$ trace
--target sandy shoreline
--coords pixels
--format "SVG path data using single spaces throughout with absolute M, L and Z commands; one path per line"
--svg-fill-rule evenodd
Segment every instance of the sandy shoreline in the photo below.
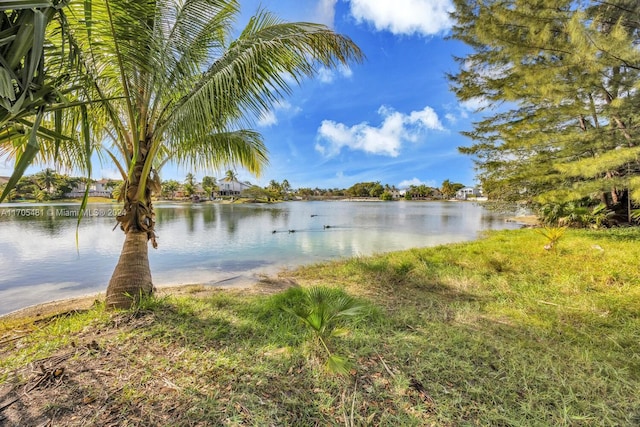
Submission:
M 156 296 L 177 295 L 192 295 L 198 297 L 204 297 L 220 291 L 237 291 L 253 293 L 269 293 L 279 289 L 283 289 L 292 285 L 290 280 L 261 275 L 247 276 L 241 275 L 210 284 L 190 284 L 158 286 L 156 290 Z M 29 306 L 4 314 L 0 315 L 0 321 L 24 318 L 40 318 L 63 312 L 87 310 L 97 303 L 104 301 L 105 291 L 76 297 L 50 301 Z

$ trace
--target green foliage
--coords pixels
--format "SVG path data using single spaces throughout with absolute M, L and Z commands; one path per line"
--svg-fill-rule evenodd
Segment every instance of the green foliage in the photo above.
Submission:
M 548 203 L 542 206 L 539 212 L 542 223 L 553 226 L 566 226 L 578 228 L 602 228 L 614 225 L 615 212 L 609 209 L 603 204 L 599 204 L 595 206 L 590 206 L 588 201 L 584 202 Z
M 443 182 L 441 186 L 440 190 L 442 194 L 445 199 L 451 199 L 455 197 L 457 191 L 465 187 L 464 185 L 459 183 L 453 183 L 448 179 Z
M 289 301 L 285 300 L 281 308 L 299 319 L 312 331 L 327 354 L 326 368 L 330 372 L 347 375 L 349 366 L 348 361 L 345 357 L 335 354 L 329 349 L 329 338 L 343 336 L 349 332 L 345 325 L 345 319 L 359 315 L 365 307 L 354 298 L 339 290 L 315 286 L 307 289 L 293 288 L 286 293 Z
M 379 181 L 374 182 L 364 182 L 356 183 L 346 190 L 346 193 L 351 197 L 378 197 L 384 192 L 384 188 Z
M 241 197 L 250 199 L 255 200 L 268 200 L 277 197 L 277 195 L 270 192 L 256 185 L 250 187 L 243 190 L 241 194 Z
M 640 67 L 627 65 L 640 63 L 640 25 L 636 19 L 640 11 L 640 3 L 557 0 L 543 0 L 527 4 L 514 0 L 455 0 L 453 38 L 463 41 L 473 52 L 459 59 L 460 72 L 449 76 L 458 99 L 485 107 L 472 131 L 463 133 L 472 140 L 472 145 L 459 149 L 464 153 L 472 155 L 477 163 L 483 188 L 490 199 L 546 203 L 563 203 L 590 198 L 601 201 L 610 209 L 626 210 L 620 202 L 630 194 L 633 200 L 640 199 L 638 130 L 634 124 L 640 114 L 640 94 L 636 90 Z
M 175 197 L 175 193 L 180 189 L 180 184 L 178 181 L 174 180 L 166 180 L 168 181 L 163 181 L 161 185 L 162 192 L 162 196 L 167 198 L 172 199 Z
M 406 190 L 405 197 L 408 195 L 413 199 L 421 199 L 430 198 L 434 196 L 434 189 L 423 184 L 416 186 L 412 185 Z
M 91 154 L 89 148 L 76 143 L 75 138 L 80 132 L 75 121 L 67 132 L 62 132 L 62 111 L 80 105 L 72 101 L 78 91 L 83 74 L 76 61 L 78 52 L 66 29 L 66 18 L 64 10 L 68 0 L 44 0 L 36 2 L 25 0 L 14 0 L 0 5 L 0 156 L 15 159 L 15 167 L 7 185 L 0 195 L 1 202 L 13 188 L 35 159 L 87 171 L 87 161 Z
M 393 199 L 393 195 L 387 191 L 385 191 L 380 195 L 380 199 L 384 201 L 392 201 Z
M 217 182 L 215 177 L 208 176 L 204 176 L 201 184 L 205 193 L 209 199 L 213 196 L 213 192 L 218 190 L 218 187 Z
M 80 420 L 91 420 L 93 425 L 109 425 L 120 419 L 143 425 L 254 425 L 499 426 L 636 426 L 640 411 L 637 395 L 640 388 L 639 334 L 640 326 L 640 227 L 623 227 L 605 230 L 567 229 L 561 241 L 562 257 L 549 257 L 540 250 L 541 236 L 533 229 L 491 232 L 478 241 L 418 249 L 306 266 L 285 274 L 305 288 L 320 282 L 331 288 L 335 287 L 367 303 L 366 321 L 349 322 L 350 335 L 341 342 L 357 373 L 347 380 L 337 375 L 326 375 L 322 364 L 308 362 L 311 328 L 279 307 L 303 304 L 306 298 L 303 289 L 278 291 L 290 281 L 259 283 L 252 291 L 212 289 L 208 286 L 192 286 L 135 316 L 128 311 L 112 313 L 100 308 L 51 317 L 43 313 L 26 324 L 7 317 L 0 318 L 0 335 L 3 341 L 0 363 L 0 386 L 22 399 L 1 412 L 6 417 L 12 410 L 18 421 L 10 425 L 39 425 L 51 419 L 51 408 L 66 408 L 55 413 L 58 425 L 74 425 Z M 58 386 L 41 387 L 26 395 L 22 392 L 42 375 L 31 363 L 41 360 L 48 362 L 69 353 L 75 355 L 63 362 L 68 374 Z M 107 375 L 105 365 L 112 371 L 127 375 Z M 38 420 L 25 418 L 36 413 L 43 415 Z M 86 396 L 97 400 L 87 405 Z
M 544 227 L 540 229 L 536 229 L 536 231 L 547 239 L 547 244 L 543 247 L 547 250 L 556 250 L 556 245 L 565 234 L 567 227 Z

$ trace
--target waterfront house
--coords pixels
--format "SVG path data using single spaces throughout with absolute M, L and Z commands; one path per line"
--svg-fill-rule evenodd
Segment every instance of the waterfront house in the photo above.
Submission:
M 103 197 L 110 198 L 112 195 L 112 189 L 107 187 L 110 180 L 104 179 L 100 179 L 102 180 L 93 181 L 93 179 L 89 185 L 89 197 Z M 65 197 L 74 198 L 83 197 L 85 193 L 86 189 L 86 183 L 82 182 L 78 182 L 70 192 L 65 194 Z
M 475 198 L 480 197 L 482 196 L 482 192 L 480 188 L 476 187 L 466 187 L 459 189 L 456 193 L 456 199 L 463 200 L 465 200 L 469 198 Z
M 218 189 L 219 196 L 240 196 L 241 192 L 251 187 L 251 184 L 246 182 L 241 182 L 231 179 L 225 178 L 217 181 L 219 190 Z

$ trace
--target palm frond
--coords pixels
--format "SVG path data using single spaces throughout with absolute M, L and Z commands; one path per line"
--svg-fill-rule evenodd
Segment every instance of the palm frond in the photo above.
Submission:
M 290 94 L 292 89 L 284 76 L 288 75 L 298 82 L 303 78 L 315 75 L 321 65 L 328 67 L 362 60 L 363 54 L 349 38 L 335 33 L 323 25 L 306 23 L 284 23 L 264 11 L 252 19 L 236 41 L 232 42 L 223 55 L 214 62 L 194 88 L 177 103 L 165 121 L 174 124 L 172 133 L 175 138 L 183 138 L 196 130 L 204 134 L 212 127 L 222 128 L 230 121 L 247 119 L 247 112 L 256 117 L 271 109 L 274 104 Z M 193 122 L 200 125 L 201 129 L 194 128 Z
M 167 145 L 169 148 L 168 152 L 177 163 L 194 169 L 215 170 L 240 164 L 252 173 L 260 174 L 261 170 L 268 164 L 267 150 L 260 133 L 249 130 L 234 131 L 214 133 L 198 139 L 193 138 L 185 141 L 168 141 Z
M 21 1 L 2 2 L 0 21 L 1 46 L 0 53 L 0 120 L 0 156 L 12 157 L 17 161 L 8 188 L 15 184 L 28 165 L 35 161 L 58 160 L 58 155 L 72 138 L 61 133 L 60 121 L 49 117 L 60 117 L 57 112 L 47 113 L 57 109 L 66 102 L 66 97 L 77 89 L 75 76 L 79 73 L 72 65 L 73 54 L 66 56 L 59 55 L 60 50 L 65 48 L 67 41 L 60 28 L 64 19 L 64 13 L 60 8 L 67 3 L 63 0 L 53 0 L 45 2 Z M 65 152 L 68 161 L 72 162 L 75 157 Z

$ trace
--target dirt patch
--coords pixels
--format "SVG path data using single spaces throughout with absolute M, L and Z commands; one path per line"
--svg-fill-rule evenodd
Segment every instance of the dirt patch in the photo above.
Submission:
M 140 352 L 145 352 L 145 359 L 180 357 L 181 348 L 154 348 L 143 342 L 120 341 L 117 337 L 124 331 L 143 330 L 157 321 L 153 312 L 139 313 L 123 312 L 114 314 L 107 325 L 87 325 L 81 332 L 70 335 L 71 344 L 52 356 L 36 361 L 11 372 L 0 372 L 6 378 L 0 386 L 0 427 L 39 426 L 140 426 L 181 425 L 181 415 L 190 405 L 189 400 L 182 395 L 170 376 L 158 375 L 146 382 L 145 396 L 150 398 L 145 402 L 122 398 L 123 394 L 135 389 L 131 384 L 139 384 L 150 368 L 139 364 Z M 253 280 L 231 280 L 222 286 L 192 285 L 159 288 L 156 295 L 186 295 L 203 298 L 221 292 L 249 295 L 269 295 L 296 285 L 292 280 L 284 278 L 272 278 L 264 276 Z M 105 298 L 100 294 L 86 297 L 48 303 L 20 310 L 0 319 L 17 324 L 22 320 L 25 328 L 85 310 Z M 0 356 L 19 346 L 21 339 L 30 334 L 26 332 L 15 336 L 0 337 Z
M 505 220 L 508 222 L 516 223 L 531 227 L 540 225 L 540 222 L 537 216 L 533 215 L 530 215 L 526 216 L 520 216 L 510 217 Z

